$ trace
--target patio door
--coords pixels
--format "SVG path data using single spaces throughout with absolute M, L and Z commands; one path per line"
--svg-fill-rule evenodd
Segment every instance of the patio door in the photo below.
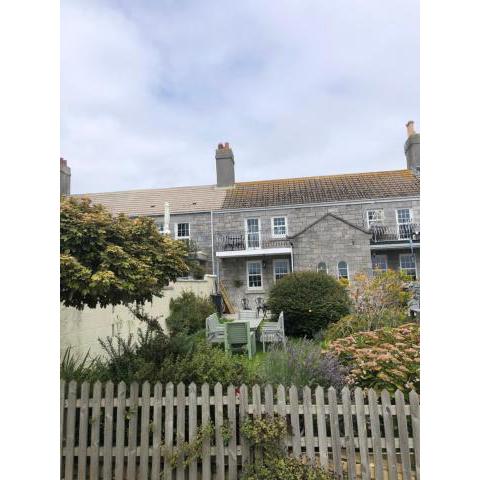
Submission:
M 251 249 L 260 248 L 260 220 L 257 218 L 250 218 L 246 220 L 246 229 L 247 245 L 247 249 Z

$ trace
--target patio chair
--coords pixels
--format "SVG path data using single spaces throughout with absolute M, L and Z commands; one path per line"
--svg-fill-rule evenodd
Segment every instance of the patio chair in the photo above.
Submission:
M 224 343 L 226 352 L 241 351 L 247 350 L 248 356 L 250 359 L 256 352 L 256 344 L 255 333 L 250 331 L 250 321 L 236 321 L 225 324 L 225 339 Z
M 265 343 L 277 343 L 281 342 L 285 349 L 286 341 L 284 326 L 284 316 L 283 311 L 280 314 L 277 322 L 263 322 L 262 325 L 260 335 L 260 340 L 262 343 L 263 348 L 263 352 L 265 352 Z
M 206 318 L 206 338 L 208 342 L 213 343 L 223 343 L 225 339 L 225 325 L 221 324 L 216 313 L 213 314 Z

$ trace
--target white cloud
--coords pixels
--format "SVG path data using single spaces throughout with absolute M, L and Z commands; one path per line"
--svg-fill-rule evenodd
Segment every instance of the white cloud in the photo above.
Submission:
M 214 183 L 214 148 L 219 141 L 229 141 L 234 148 L 238 181 L 242 180 L 403 168 L 405 164 L 402 150 L 405 134 L 404 123 L 411 118 L 419 121 L 419 58 L 418 3 L 413 1 L 365 2 L 341 0 L 337 2 L 243 1 L 86 2 L 78 0 L 62 3 L 62 154 L 72 166 L 72 187 L 75 192 L 98 191 Z

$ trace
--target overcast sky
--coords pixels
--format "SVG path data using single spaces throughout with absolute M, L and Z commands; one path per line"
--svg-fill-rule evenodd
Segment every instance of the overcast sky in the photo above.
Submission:
M 61 4 L 61 154 L 72 168 L 72 193 L 211 184 L 216 182 L 214 155 L 217 143 L 229 141 L 234 151 L 237 181 L 305 176 L 405 168 L 403 148 L 406 120 L 414 119 L 419 131 L 419 8 L 417 0 L 298 0 L 221 0 L 109 0 L 65 0 Z

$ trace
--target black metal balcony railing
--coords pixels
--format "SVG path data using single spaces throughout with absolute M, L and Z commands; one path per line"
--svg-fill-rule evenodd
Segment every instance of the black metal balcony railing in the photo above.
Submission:
M 420 225 L 411 223 L 412 224 L 405 224 L 394 226 L 373 225 L 369 228 L 372 234 L 372 243 L 387 242 L 392 242 L 407 241 L 420 242 Z
M 270 234 L 266 233 L 261 233 L 229 232 L 216 233 L 214 240 L 216 251 L 238 251 L 242 250 L 276 248 L 291 247 L 290 242 L 284 237 L 274 237 Z

